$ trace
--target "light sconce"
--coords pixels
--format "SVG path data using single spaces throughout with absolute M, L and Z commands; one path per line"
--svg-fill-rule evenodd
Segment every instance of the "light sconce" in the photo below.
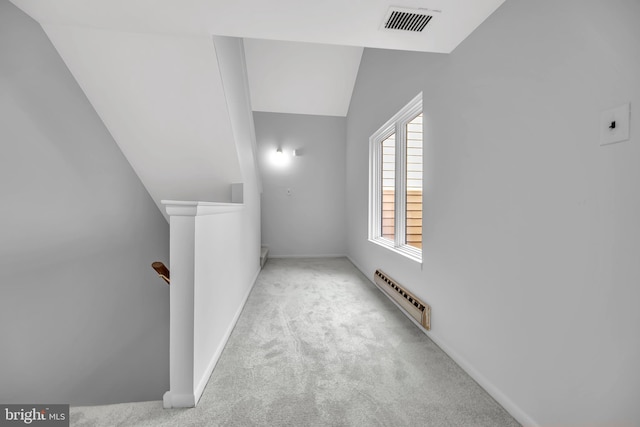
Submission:
M 301 149 L 292 149 L 289 156 L 289 150 L 285 152 L 281 147 L 277 147 L 275 151 L 271 151 L 271 155 L 270 156 L 272 164 L 279 167 L 285 166 L 289 164 L 292 160 L 292 158 L 300 157 L 303 154 Z
M 302 150 L 298 149 L 295 149 L 291 150 L 291 156 L 294 157 L 298 157 L 302 155 Z M 276 157 L 282 158 L 285 157 L 285 154 L 282 148 L 277 148 L 276 151 Z
M 288 162 L 289 164 L 289 160 L 282 149 L 283 148 L 277 148 L 275 152 L 272 152 L 271 159 L 272 157 L 272 163 L 276 166 L 280 167 L 285 166 Z

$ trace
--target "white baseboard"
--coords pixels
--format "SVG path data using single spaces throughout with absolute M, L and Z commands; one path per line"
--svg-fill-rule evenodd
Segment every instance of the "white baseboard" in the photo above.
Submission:
M 373 271 L 371 277 L 367 276 L 366 271 L 347 254 L 347 259 L 372 283 L 393 303 L 397 306 L 406 317 L 410 320 L 473 379 L 495 400 L 512 416 L 525 427 L 537 427 L 541 425 L 537 422 L 517 405 L 483 375 L 476 370 L 474 366 L 461 356 L 449 346 L 436 334 L 432 331 L 428 331 L 412 317 L 397 303 L 373 281 Z
M 191 406 L 196 406 L 200 399 L 215 367 L 222 353 L 233 330 L 241 314 L 251 292 L 256 282 L 261 269 L 259 267 L 254 275 L 251 285 L 243 297 L 242 302 L 238 308 L 223 337 L 212 357 L 203 375 L 194 391 L 195 403 Z
M 281 259 L 304 258 L 344 258 L 348 256 L 344 254 L 283 254 L 285 255 L 279 254 L 272 254 L 268 257 L 271 259 Z
M 466 360 L 445 343 L 435 334 L 431 331 L 427 332 L 423 328 L 423 332 L 471 377 L 494 399 L 511 415 L 520 423 L 524 426 L 529 427 L 537 427 L 541 425 L 525 412 L 480 373 Z
M 195 407 L 196 401 L 194 394 L 186 393 L 188 394 L 175 394 L 168 390 L 163 396 L 163 409 L 178 408 L 188 408 Z

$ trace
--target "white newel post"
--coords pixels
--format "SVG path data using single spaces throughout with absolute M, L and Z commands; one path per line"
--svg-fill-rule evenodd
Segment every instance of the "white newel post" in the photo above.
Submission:
M 170 219 L 170 273 L 171 277 L 170 292 L 170 390 L 165 393 L 163 399 L 164 408 L 181 407 L 195 407 L 193 388 L 194 335 L 194 277 L 195 255 L 195 221 L 197 210 L 197 205 L 176 204 L 163 201 Z
M 237 204 L 163 200 L 162 204 L 166 206 L 167 213 L 170 217 L 170 372 L 170 390 L 163 395 L 163 407 L 168 408 L 177 408 L 194 407 L 199 399 L 201 392 L 197 392 L 194 382 L 194 352 L 195 344 L 194 339 L 195 315 L 194 304 L 196 249 L 196 222 L 198 216 L 226 212 L 239 209 L 242 205 Z

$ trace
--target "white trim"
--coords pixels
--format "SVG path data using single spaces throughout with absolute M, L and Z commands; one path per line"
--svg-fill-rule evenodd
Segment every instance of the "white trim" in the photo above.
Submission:
M 428 331 L 402 308 L 398 303 L 385 292 L 366 274 L 364 269 L 347 254 L 347 259 L 383 294 L 394 304 L 401 309 L 401 312 L 412 322 L 430 339 L 448 356 L 470 376 L 481 387 L 513 417 L 521 424 L 528 427 L 537 427 L 542 425 L 536 421 L 516 404 L 505 394 L 482 374 L 470 363 L 449 346 L 436 334 L 432 330 Z
M 509 398 L 497 387 L 478 371 L 476 370 L 474 366 L 456 352 L 450 347 L 437 335 L 431 331 L 427 332 L 418 324 L 425 334 L 444 352 L 455 362 L 498 403 L 512 416 L 521 424 L 528 427 L 539 427 L 541 424 L 537 422 Z
M 345 254 L 288 254 L 276 255 L 270 254 L 268 259 L 284 259 L 307 258 L 345 258 L 348 256 Z
M 422 257 L 421 253 L 415 248 L 406 244 L 401 246 L 395 246 L 394 242 L 390 241 L 389 239 L 383 238 L 379 238 L 377 239 L 369 239 L 369 242 L 383 247 L 407 258 L 418 263 L 422 264 Z
M 218 347 L 212 356 L 205 372 L 198 383 L 194 391 L 195 401 L 194 407 L 198 403 L 218 361 L 242 312 L 250 294 L 256 283 L 261 269 L 258 268 L 254 276 L 252 284 L 244 296 L 241 304 L 237 310 Z
M 195 407 L 196 402 L 195 395 L 190 393 L 182 394 L 176 394 L 168 391 L 163 394 L 163 409 L 180 408 L 190 408 Z
M 197 216 L 219 214 L 243 209 L 244 205 L 239 203 L 204 202 L 200 201 L 187 201 L 161 200 L 161 204 L 165 205 L 166 212 L 170 216 Z

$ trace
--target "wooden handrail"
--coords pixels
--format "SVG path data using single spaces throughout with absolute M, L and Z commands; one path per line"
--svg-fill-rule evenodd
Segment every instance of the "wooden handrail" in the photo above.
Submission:
M 161 262 L 157 261 L 152 263 L 152 267 L 163 280 L 168 284 L 170 284 L 170 273 L 168 268 Z

